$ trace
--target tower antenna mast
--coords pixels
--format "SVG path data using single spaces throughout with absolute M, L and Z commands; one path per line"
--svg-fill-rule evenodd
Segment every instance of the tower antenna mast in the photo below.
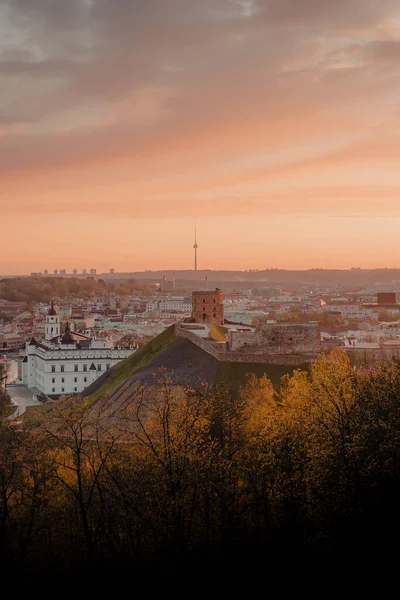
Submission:
M 197 240 L 197 229 L 195 225 L 195 242 L 193 246 L 194 250 L 194 270 L 197 271 L 197 251 L 198 247 Z

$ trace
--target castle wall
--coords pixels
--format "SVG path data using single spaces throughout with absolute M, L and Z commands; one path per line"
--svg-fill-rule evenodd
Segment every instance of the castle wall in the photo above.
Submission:
M 317 357 L 317 352 L 313 353 L 286 354 L 272 353 L 268 354 L 255 351 L 251 348 L 242 349 L 238 351 L 234 351 L 227 348 L 225 344 L 214 342 L 209 339 L 201 337 L 177 324 L 175 328 L 175 334 L 179 337 L 187 338 L 200 348 L 221 362 L 244 363 L 258 363 L 284 365 L 299 366 L 306 363 L 312 362 Z
M 230 332 L 230 350 L 238 352 L 249 352 L 253 354 L 262 354 L 263 356 L 278 355 L 308 354 L 315 355 L 319 353 L 321 349 L 320 342 L 320 333 L 318 323 L 297 324 L 287 323 L 276 323 L 274 324 L 264 324 L 260 329 L 255 332 Z

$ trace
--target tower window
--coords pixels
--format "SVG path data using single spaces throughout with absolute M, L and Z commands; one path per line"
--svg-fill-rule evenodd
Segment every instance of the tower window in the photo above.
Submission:
M 64 372 L 65 367 L 63 366 L 65 365 L 61 365 L 60 369 L 62 373 L 63 372 Z
M 77 372 L 78 372 L 79 369 L 79 365 L 74 365 L 74 371 Z
M 85 363 L 83 366 L 83 371 L 86 372 L 87 372 L 87 366 Z
M 51 368 L 53 373 L 54 373 L 56 369 L 55 370 L 55 365 L 52 365 Z

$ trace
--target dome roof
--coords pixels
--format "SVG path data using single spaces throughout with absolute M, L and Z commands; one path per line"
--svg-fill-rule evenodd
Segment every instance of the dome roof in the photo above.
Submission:
M 71 334 L 69 325 L 68 321 L 65 327 L 65 331 L 61 338 L 61 344 L 73 344 L 76 342 Z
M 52 299 L 51 304 L 51 306 L 48 311 L 48 315 L 51 316 L 57 316 L 58 314 L 54 306 L 54 302 Z

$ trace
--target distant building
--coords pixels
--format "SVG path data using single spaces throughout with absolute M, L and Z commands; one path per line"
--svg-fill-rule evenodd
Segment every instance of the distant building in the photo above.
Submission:
M 110 269 L 110 274 L 114 274 L 115 273 L 115 269 L 113 268 Z
M 192 296 L 192 316 L 196 323 L 211 323 L 223 325 L 224 323 L 224 313 L 223 296 L 222 291 L 217 287 L 214 291 L 193 291 Z
M 172 280 L 167 279 L 165 273 L 163 277 L 162 289 L 165 290 L 174 290 L 175 288 L 175 278 L 171 279 Z
M 0 333 L 0 351 L 9 351 L 16 350 L 22 348 L 24 342 L 24 338 L 20 335 L 16 333 L 3 333 L 5 334 Z
M 1 315 L 14 318 L 23 312 L 27 310 L 27 306 L 26 302 L 16 301 L 12 301 L 0 300 L 0 313 Z
M 82 272 L 83 275 L 86 275 L 87 273 L 87 269 L 83 269 Z
M 178 296 L 171 296 L 160 299 L 154 298 L 149 300 L 146 304 L 146 309 L 145 309 L 147 313 L 154 313 L 155 311 L 159 311 L 162 313 L 190 313 L 192 310 L 192 300 L 190 297 Z
M 90 274 L 91 276 L 95 276 L 97 271 L 96 270 L 95 268 L 91 268 L 90 270 Z
M 192 305 L 191 298 L 182 296 L 176 297 L 171 296 L 159 302 L 159 308 L 161 312 L 173 313 L 177 313 L 181 312 L 186 313 L 190 313 L 192 309 Z
M 75 275 L 77 275 L 78 272 L 76 268 L 74 268 L 73 273 Z
M 397 301 L 396 298 L 396 293 L 394 292 L 381 292 L 377 293 L 377 303 L 379 306 L 394 305 L 395 305 Z

